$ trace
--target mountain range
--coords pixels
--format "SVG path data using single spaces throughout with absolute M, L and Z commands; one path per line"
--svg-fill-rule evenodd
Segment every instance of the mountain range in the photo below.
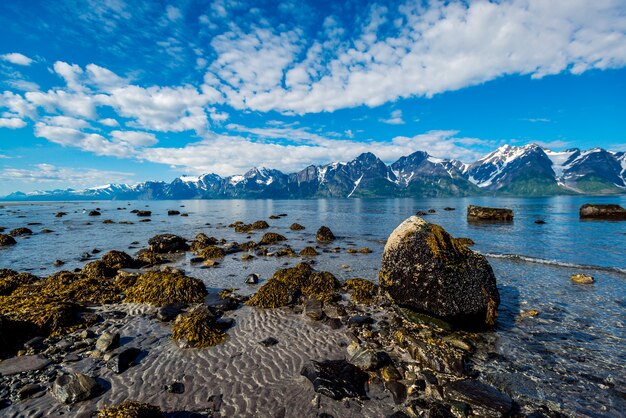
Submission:
M 337 162 L 320 166 L 311 165 L 296 173 L 287 174 L 274 169 L 254 168 L 242 175 L 223 177 L 216 174 L 177 177 L 171 183 L 150 181 L 133 185 L 115 184 L 79 190 L 69 189 L 32 192 L 28 193 L 16 192 L 6 196 L 3 200 L 21 201 L 78 200 L 191 199 L 267 198 L 437 197 L 485 195 L 540 196 L 564 194 L 613 194 L 626 193 L 626 153 L 609 151 L 599 148 L 584 151 L 576 148 L 563 151 L 552 151 L 535 144 L 522 146 L 503 146 L 472 164 L 467 164 L 457 160 L 436 158 L 423 151 L 418 151 L 399 159 L 390 166 L 371 153 L 363 153 L 350 162 Z

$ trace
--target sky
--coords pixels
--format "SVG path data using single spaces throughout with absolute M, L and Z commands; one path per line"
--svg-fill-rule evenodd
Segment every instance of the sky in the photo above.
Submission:
M 257 165 L 293 172 L 310 165 L 349 160 L 369 150 L 388 163 L 420 149 L 438 157 L 472 162 L 500 146 L 537 143 L 553 149 L 602 147 L 614 151 L 626 150 L 626 2 L 622 0 L 379 1 L 235 0 L 202 1 L 198 0 L 144 1 L 114 0 L 0 1 L 0 195 L 21 191 L 90 187 L 110 183 L 168 180 L 184 174 L 240 174 Z

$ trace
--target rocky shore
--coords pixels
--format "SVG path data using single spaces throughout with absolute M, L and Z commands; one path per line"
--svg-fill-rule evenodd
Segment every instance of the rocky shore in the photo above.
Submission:
M 45 277 L 6 269 L 0 270 L 0 412 L 1 416 L 157 417 L 431 417 L 563 417 L 549 407 L 501 390 L 482 381 L 475 359 L 490 356 L 485 341 L 496 321 L 500 299 L 494 273 L 486 259 L 469 248 L 467 239 L 456 239 L 439 226 L 412 216 L 397 228 L 386 242 L 378 284 L 360 277 L 341 282 L 332 272 L 315 270 L 315 257 L 331 248 L 336 236 L 325 226 L 310 235 L 318 244 L 296 243 L 275 232 L 264 232 L 270 225 L 263 220 L 248 224 L 236 221 L 229 226 L 239 233 L 263 232 L 258 241 L 233 242 L 199 233 L 192 241 L 173 234 L 156 235 L 134 256 L 114 250 L 74 271 L 64 271 Z M 236 289 L 207 289 L 204 283 L 169 264 L 177 255 L 192 252 L 193 260 L 210 268 L 223 262 L 226 255 L 241 254 L 241 263 L 252 257 L 283 257 L 299 261 L 297 265 L 278 269 L 271 278 L 240 277 L 240 283 L 260 284 L 252 297 L 239 294 Z M 291 230 L 306 230 L 303 225 L 293 224 Z

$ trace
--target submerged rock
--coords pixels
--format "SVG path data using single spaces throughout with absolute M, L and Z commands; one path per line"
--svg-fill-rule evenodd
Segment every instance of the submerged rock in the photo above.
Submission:
M 502 208 L 498 208 L 482 207 L 478 206 L 470 205 L 467 210 L 467 217 L 468 221 L 512 221 L 514 216 L 511 209 Z
M 470 405 L 474 414 L 484 417 L 501 417 L 508 416 L 513 407 L 513 401 L 508 395 L 501 392 L 493 387 L 474 380 L 463 380 L 450 383 L 444 387 L 444 392 L 447 399 L 466 403 Z
M 279 342 L 276 338 L 272 337 L 268 337 L 264 339 L 260 341 L 259 340 L 259 344 L 263 345 L 264 347 L 268 347 L 273 346 L 279 343 Z
M 150 217 L 152 214 L 152 212 L 147 210 L 138 210 L 136 213 L 137 216 L 140 217 Z
M 380 273 L 380 285 L 397 304 L 415 309 L 463 326 L 476 327 L 483 325 L 494 325 L 500 300 L 493 271 L 485 257 L 472 251 L 466 246 L 458 242 L 439 225 L 429 223 L 418 217 L 411 217 L 406 220 L 392 232 L 385 246 Z
M 100 216 L 101 214 L 100 212 L 96 210 L 93 210 L 88 213 L 88 216 Z
M 28 228 L 24 227 L 19 227 L 21 228 L 16 228 L 11 230 L 8 234 L 13 237 L 19 236 L 32 235 L 33 231 Z
M 316 234 L 316 239 L 318 242 L 325 243 L 329 243 L 335 240 L 335 236 L 331 230 L 327 227 L 323 226 L 318 229 L 318 230 Z
M 580 219 L 595 219 L 618 220 L 626 220 L 626 209 L 616 204 L 585 204 L 580 207 L 579 213 Z
M 300 374 L 306 377 L 313 385 L 314 391 L 321 394 L 336 400 L 340 400 L 346 398 L 354 398 L 365 399 L 367 396 L 365 385 L 368 380 L 368 374 L 344 360 L 330 360 L 322 362 L 311 361 L 302 368 Z
M 0 234 L 0 247 L 14 245 L 17 243 L 15 239 L 11 236 L 7 234 Z
M 55 398 L 62 403 L 71 404 L 93 398 L 95 396 L 100 392 L 101 388 L 95 379 L 86 375 L 79 373 L 73 373 L 60 376 L 54 381 L 52 388 L 52 393 Z
M 290 225 L 290 230 L 295 231 L 304 230 L 305 228 L 304 226 L 298 223 L 292 223 L 294 224 Z
M 587 274 L 581 273 L 576 273 L 578 274 L 573 274 L 571 277 L 571 281 L 575 283 L 582 284 L 591 284 L 595 282 L 593 276 Z
M 176 210 L 168 210 L 167 214 L 169 215 L 167 216 L 173 216 L 180 215 L 180 211 Z

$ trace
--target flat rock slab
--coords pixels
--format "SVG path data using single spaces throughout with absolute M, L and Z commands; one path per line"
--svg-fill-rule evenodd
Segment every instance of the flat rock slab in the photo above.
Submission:
M 302 368 L 301 374 L 311 381 L 316 392 L 336 400 L 340 400 L 346 398 L 356 398 L 363 399 L 367 398 L 365 386 L 369 377 L 366 373 L 362 371 L 353 365 L 343 360 L 330 360 L 323 362 L 311 361 Z
M 507 416 L 512 409 L 513 403 L 512 399 L 506 394 L 493 387 L 474 380 L 463 380 L 450 383 L 444 387 L 444 391 L 446 398 L 467 403 L 471 406 L 475 414 L 486 417 L 500 417 Z
M 10 358 L 1 362 L 0 363 L 0 375 L 7 376 L 29 371 L 42 369 L 51 363 L 51 361 L 42 355 L 39 354 L 35 355 L 30 355 Z

